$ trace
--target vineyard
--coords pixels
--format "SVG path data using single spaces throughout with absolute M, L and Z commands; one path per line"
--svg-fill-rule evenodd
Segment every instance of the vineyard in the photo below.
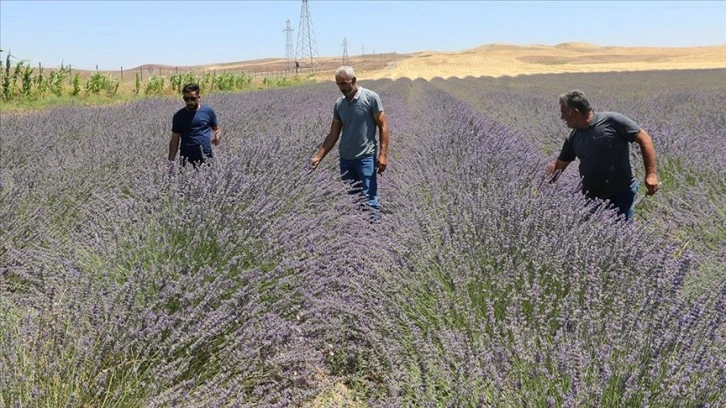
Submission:
M 496 78 L 364 80 L 359 83 L 380 93 L 390 126 L 389 167 L 378 181 L 383 211 L 381 222 L 372 224 L 338 177 L 336 149 L 311 173 L 308 162 L 329 129 L 333 104 L 339 93 L 333 82 L 238 93 L 205 92 L 203 102 L 215 108 L 224 134 L 211 168 L 168 170 L 166 160 L 172 114 L 183 105 L 181 99 L 146 98 L 106 107 L 65 106 L 25 113 L 3 113 L 0 133 L 0 407 L 24 406 L 153 407 L 271 406 L 535 407 L 721 407 L 726 405 L 726 331 L 723 324 L 726 305 L 726 115 L 726 69 L 615 73 L 554 74 Z M 656 145 L 661 191 L 646 198 L 641 186 L 634 224 L 620 223 L 609 211 L 591 209 L 578 192 L 576 165 L 571 166 L 555 185 L 544 179 L 544 167 L 557 155 L 567 131 L 560 118 L 557 96 L 572 89 L 583 89 L 596 109 L 623 112 L 647 130 Z M 631 154 L 639 181 L 643 176 L 642 161 L 635 145 Z

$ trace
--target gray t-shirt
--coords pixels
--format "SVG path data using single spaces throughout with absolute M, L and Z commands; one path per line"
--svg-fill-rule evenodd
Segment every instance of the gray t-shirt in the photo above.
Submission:
M 379 94 L 359 86 L 359 90 L 351 101 L 341 96 L 336 102 L 334 108 L 334 118 L 342 123 L 342 133 L 339 145 L 340 159 L 355 159 L 375 155 L 377 148 L 376 134 L 377 125 L 373 115 L 384 110 Z
M 573 129 L 565 141 L 558 159 L 565 162 L 571 162 L 576 158 L 580 159 L 579 167 L 583 192 L 589 196 L 605 199 L 628 190 L 635 181 L 630 160 L 630 145 L 635 139 L 641 129 L 635 122 L 620 113 L 610 112 L 594 113 L 591 125 L 585 130 Z

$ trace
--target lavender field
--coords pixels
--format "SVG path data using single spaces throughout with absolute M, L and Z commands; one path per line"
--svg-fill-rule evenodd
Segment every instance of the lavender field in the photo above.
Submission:
M 726 114 L 726 70 L 537 75 L 523 77 L 360 81 L 381 95 L 390 126 L 389 168 L 378 181 L 384 210 L 381 222 L 373 225 L 338 178 L 336 150 L 311 174 L 308 161 L 328 130 L 338 92 L 334 82 L 284 89 L 206 95 L 203 101 L 216 109 L 225 135 L 211 168 L 167 172 L 166 159 L 172 113 L 183 106 L 181 99 L 148 99 L 110 107 L 69 107 L 2 116 L 0 158 L 0 407 L 284 407 L 288 406 L 505 407 L 721 407 L 726 405 L 726 278 Z M 596 109 L 625 112 L 654 137 L 662 190 L 637 202 L 635 224 L 618 223 L 610 212 L 591 212 L 578 192 L 576 166 L 570 167 L 555 185 L 546 182 L 543 169 L 557 154 L 567 130 L 559 117 L 558 95 L 573 89 L 584 89 Z M 634 167 L 642 180 L 642 160 L 634 147 Z

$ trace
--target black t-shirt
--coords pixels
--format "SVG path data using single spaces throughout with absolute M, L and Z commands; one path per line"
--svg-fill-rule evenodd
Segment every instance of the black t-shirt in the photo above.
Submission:
M 635 181 L 630 160 L 630 145 L 635 139 L 641 129 L 636 123 L 624 115 L 613 112 L 594 113 L 590 126 L 585 130 L 573 129 L 564 143 L 558 159 L 565 162 L 571 162 L 576 158 L 580 159 L 579 167 L 583 192 L 589 196 L 605 199 L 628 190 Z

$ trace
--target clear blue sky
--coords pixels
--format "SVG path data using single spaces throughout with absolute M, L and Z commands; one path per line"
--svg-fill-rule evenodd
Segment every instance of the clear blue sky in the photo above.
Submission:
M 565 42 L 584 42 L 604 46 L 637 46 L 682 47 L 726 44 L 726 1 L 350 1 L 310 0 L 308 4 L 318 53 L 320 57 L 343 56 L 345 38 L 349 56 L 389 52 L 408 53 L 420 51 L 458 51 L 491 43 L 556 45 Z M 293 50 L 297 48 L 302 1 L 46 1 L 0 0 L 0 45 L 3 63 L 9 52 L 18 59 L 53 67 L 63 63 L 81 69 L 115 70 L 121 67 L 128 69 L 144 64 L 165 64 L 175 66 L 207 64 L 286 56 L 286 19 L 291 21 Z

